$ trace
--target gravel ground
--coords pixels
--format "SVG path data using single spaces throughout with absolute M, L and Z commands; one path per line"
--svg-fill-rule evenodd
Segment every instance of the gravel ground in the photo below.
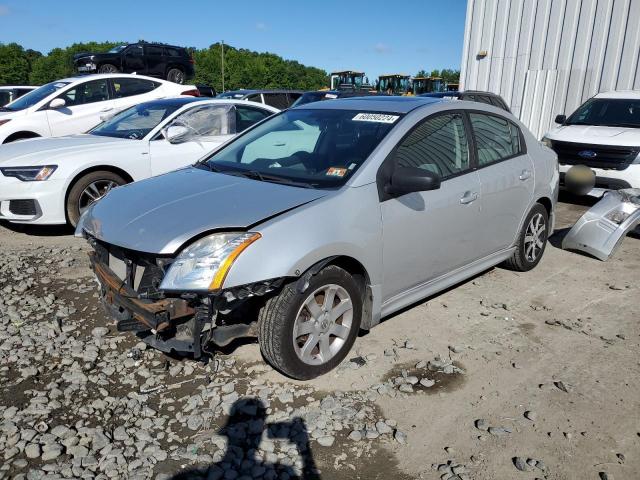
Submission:
M 146 347 L 130 334 L 119 334 L 99 307 L 82 240 L 74 239 L 67 228 L 22 228 L 0 225 L 0 479 L 108 478 L 203 479 L 295 478 L 430 479 L 640 479 L 640 329 L 638 318 L 640 239 L 628 237 L 615 257 L 607 263 L 556 248 L 564 228 L 571 225 L 587 207 L 564 203 L 559 205 L 558 232 L 538 268 L 530 273 L 516 273 L 496 268 L 394 316 L 358 340 L 351 355 L 336 371 L 308 383 L 288 380 L 263 363 L 256 343 L 246 342 L 218 354 L 206 364 L 166 356 Z

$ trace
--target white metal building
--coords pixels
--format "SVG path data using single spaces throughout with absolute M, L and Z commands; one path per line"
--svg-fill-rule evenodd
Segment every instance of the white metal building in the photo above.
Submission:
M 486 90 L 500 94 L 510 106 L 513 112 L 540 139 L 549 128 L 556 114 L 570 114 L 584 101 L 599 92 L 615 90 L 640 90 L 640 0 L 468 0 L 461 74 L 461 89 Z

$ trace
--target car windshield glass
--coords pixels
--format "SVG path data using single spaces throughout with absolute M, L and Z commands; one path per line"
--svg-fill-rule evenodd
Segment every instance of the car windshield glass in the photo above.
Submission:
M 108 53 L 117 53 L 121 52 L 125 47 L 126 49 L 126 45 L 119 45 L 109 50 Z
M 316 188 L 334 188 L 342 185 L 365 161 L 398 120 L 401 115 L 394 114 L 332 109 L 296 109 L 285 111 L 267 120 L 203 161 L 203 165 L 214 171 L 245 176 L 263 181 L 269 181 Z
M 137 139 L 142 139 L 162 121 L 183 105 L 175 103 L 160 102 L 141 104 L 127 109 L 119 113 L 95 127 L 87 133 L 94 135 L 120 138 Z
M 567 125 L 589 125 L 600 126 L 623 127 L 640 128 L 640 99 L 621 99 L 595 98 L 589 100 L 582 105 L 569 117 L 565 123 Z
M 1 109 L 7 111 L 19 111 L 30 107 L 36 104 L 58 90 L 69 84 L 71 82 L 66 82 L 56 81 L 42 86 L 26 94 Z

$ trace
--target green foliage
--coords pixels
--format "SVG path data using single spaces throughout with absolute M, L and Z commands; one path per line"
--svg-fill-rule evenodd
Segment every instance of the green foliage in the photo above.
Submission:
M 30 56 L 21 46 L 15 43 L 8 44 L 0 44 L 0 85 L 5 84 L 12 84 L 23 85 L 28 83 L 28 77 L 30 69 Z
M 434 69 L 429 73 L 423 69 L 416 73 L 415 77 L 441 77 L 445 81 L 449 83 L 459 83 L 460 70 L 445 69 L 441 70 Z
M 231 90 L 245 88 L 279 88 L 302 89 L 308 90 L 322 88 L 328 84 L 327 73 L 321 69 L 305 66 L 295 61 L 286 60 L 272 53 L 261 53 L 243 49 L 238 49 L 224 45 L 224 90 Z M 203 83 L 214 86 L 217 91 L 222 91 L 221 44 L 217 42 L 206 49 L 193 51 L 196 69 L 195 83 Z
M 122 42 L 90 42 L 86 43 L 77 43 L 65 48 L 56 48 L 50 51 L 46 56 L 42 56 L 34 60 L 29 76 L 30 83 L 37 85 L 44 84 L 52 81 L 74 75 L 73 56 L 78 53 L 87 52 L 103 52 L 107 51 L 115 46 L 122 44 Z
M 244 88 L 271 88 L 318 89 L 328 85 L 328 77 L 326 72 L 317 68 L 305 66 L 295 61 L 286 60 L 272 53 L 261 53 L 243 49 L 239 49 L 225 45 L 224 49 L 225 65 L 225 90 Z M 77 43 L 65 48 L 55 48 L 45 55 L 33 50 L 25 50 L 18 44 L 0 44 L 0 83 L 11 83 L 40 85 L 75 74 L 72 57 L 79 52 L 104 52 L 123 42 L 90 42 L 88 43 Z M 221 60 L 221 45 L 217 43 L 207 48 L 199 50 L 192 47 L 187 48 L 193 54 L 196 66 L 196 74 L 195 83 L 202 83 L 214 86 L 218 91 L 222 91 Z

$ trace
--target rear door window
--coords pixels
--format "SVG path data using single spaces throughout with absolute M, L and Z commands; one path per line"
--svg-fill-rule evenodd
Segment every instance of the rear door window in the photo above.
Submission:
M 400 167 L 411 167 L 424 169 L 436 173 L 443 179 L 457 175 L 470 169 L 470 161 L 468 141 L 465 129 L 463 115 L 459 113 L 448 113 L 433 116 L 424 121 L 402 140 L 396 149 L 395 158 L 396 165 Z
M 66 91 L 58 97 L 64 99 L 67 107 L 109 100 L 109 92 L 107 79 L 101 79 L 83 83 Z
M 135 78 L 117 78 L 112 81 L 113 83 L 115 98 L 123 98 L 131 96 L 144 94 L 154 90 L 160 85 L 160 83 L 145 79 Z
M 280 110 L 288 108 L 289 105 L 288 100 L 287 93 L 263 93 L 264 99 L 264 103 L 273 107 L 280 109 Z
M 260 109 L 238 105 L 236 105 L 236 129 L 237 133 L 241 132 L 267 117 L 271 115 L 272 113 L 268 111 Z
M 161 56 L 163 53 L 163 48 L 158 46 L 147 46 L 145 47 L 146 53 L 147 55 L 156 56 Z
M 524 153 L 524 148 L 521 139 L 521 133 L 518 127 L 510 121 L 499 116 L 474 112 L 469 114 L 470 119 L 476 142 L 479 166 L 483 166 L 511 158 Z

